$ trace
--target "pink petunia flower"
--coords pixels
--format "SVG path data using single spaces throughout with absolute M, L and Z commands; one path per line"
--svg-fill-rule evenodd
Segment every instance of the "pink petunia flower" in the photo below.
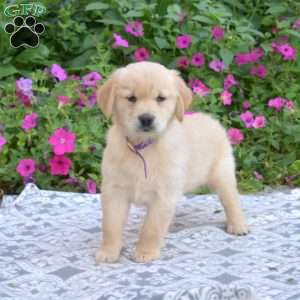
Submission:
M 237 65 L 242 65 L 247 64 L 251 61 L 250 59 L 250 55 L 247 53 L 239 53 L 241 54 L 236 54 L 235 58 L 234 58 Z
M 98 81 L 99 81 L 103 78 L 102 77 L 98 72 L 94 71 L 93 71 L 82 77 L 83 83 L 83 85 L 88 86 L 95 87 Z
M 122 36 L 115 33 L 113 35 L 115 41 L 114 42 L 113 46 L 112 46 L 113 48 L 122 47 L 128 48 L 129 44 L 127 40 L 122 37 Z
M 220 97 L 222 101 L 225 106 L 228 106 L 232 104 L 232 92 L 231 94 L 228 90 L 224 90 L 220 95 Z
M 278 51 L 277 47 L 281 44 L 276 41 L 273 41 L 271 45 L 273 50 L 277 52 L 278 52 Z
M 23 120 L 21 127 L 26 131 L 31 131 L 29 130 L 37 126 L 38 114 L 34 113 L 33 113 L 26 115 Z
M 250 108 L 251 108 L 251 103 L 248 101 L 244 101 L 242 105 L 242 108 L 246 110 Z
M 32 87 L 32 80 L 27 78 L 21 78 L 18 80 L 16 80 L 16 90 L 26 96 L 30 98 L 33 96 Z
M 256 116 L 253 122 L 253 127 L 256 128 L 262 128 L 266 126 L 266 118 L 263 116 Z
M 235 55 L 235 58 L 234 58 L 237 65 L 242 65 L 259 61 L 262 57 L 264 54 L 264 52 L 262 48 L 256 48 L 251 51 L 247 53 L 239 53 Z
M 219 40 L 223 39 L 224 37 L 224 29 L 222 27 L 218 26 L 214 26 L 211 31 L 211 34 L 213 39 L 218 41 Z
M 192 89 L 194 93 L 199 95 L 203 97 L 207 96 L 210 92 L 211 91 L 204 83 L 199 80 L 199 81 Z
M 81 97 L 76 101 L 75 100 L 75 105 L 80 108 L 82 108 L 86 106 L 85 100 Z
M 135 61 L 139 62 L 140 61 L 145 61 L 149 59 L 150 55 L 149 51 L 145 48 L 140 48 L 136 49 L 134 53 L 134 57 Z
M 277 40 L 273 41 L 271 45 L 273 50 L 278 53 L 281 54 L 279 50 L 279 46 L 282 46 L 284 44 L 288 44 L 289 36 L 285 35 L 278 37 Z
M 299 19 L 295 21 L 293 25 L 293 29 L 298 30 L 296 29 L 300 29 L 300 19 Z
M 253 125 L 254 120 L 252 112 L 248 111 L 245 112 L 241 114 L 240 113 L 240 118 L 244 123 L 247 128 L 251 128 Z
M 57 97 L 58 101 L 60 106 L 66 105 L 70 103 L 70 98 L 68 96 L 60 95 L 58 96 Z
M 230 128 L 227 132 L 227 134 L 231 143 L 231 144 L 236 145 L 240 144 L 244 139 L 244 135 L 243 134 L 239 129 L 235 128 Z
M 256 62 L 260 60 L 264 55 L 264 51 L 263 49 L 259 47 L 260 48 L 255 48 L 250 52 L 250 56 L 251 62 Z
M 32 176 L 36 169 L 36 164 L 34 160 L 32 159 L 23 159 L 21 160 L 20 160 L 16 168 L 16 171 L 23 177 L 28 177 Z
M 192 65 L 196 67 L 200 67 L 204 65 L 205 63 L 205 58 L 203 54 L 199 52 L 198 53 L 194 53 L 191 60 L 191 65 Z
M 7 142 L 7 141 L 4 136 L 3 137 L 0 133 L 0 151 L 2 151 L 3 147 Z
M 190 86 L 194 93 L 198 94 L 199 95 L 204 97 L 205 96 L 209 94 L 211 90 L 210 89 L 210 88 L 205 85 L 201 80 L 197 79 L 191 79 L 188 84 Z
M 89 178 L 86 182 L 86 186 L 88 193 L 95 194 L 97 191 L 96 192 L 97 188 L 96 182 L 90 179 Z
M 76 136 L 75 134 L 62 128 L 59 128 L 55 130 L 55 131 L 49 138 L 49 144 L 52 145 L 53 151 L 56 155 L 61 155 L 65 153 L 70 153 L 74 152 Z
M 289 100 L 288 99 L 285 103 L 285 107 L 291 110 L 293 110 L 295 106 L 293 101 Z
M 265 78 L 267 75 L 267 68 L 263 65 L 256 65 L 258 66 L 253 66 L 250 71 L 250 74 L 254 76 L 256 76 L 260 78 Z
M 97 102 L 96 93 L 94 92 L 93 94 L 88 97 L 88 106 L 91 107 L 95 106 Z
M 216 72 L 222 72 L 226 67 L 225 63 L 220 60 L 216 60 L 218 59 L 211 61 L 209 64 L 210 69 L 214 70 Z
M 21 78 L 18 80 L 16 80 L 16 94 L 19 100 L 26 106 L 31 106 L 31 98 L 33 97 L 32 86 L 32 80 L 27 78 Z
M 253 173 L 256 179 L 259 180 L 263 180 L 264 178 L 259 172 L 255 171 L 253 172 L 255 173 Z
M 60 81 L 66 80 L 67 78 L 68 77 L 66 72 L 61 66 L 57 64 L 53 64 L 51 67 L 51 74 Z
M 278 41 L 279 45 L 281 44 L 288 43 L 289 39 L 289 36 L 287 35 L 282 35 L 278 37 Z
M 177 48 L 181 49 L 185 49 L 189 47 L 192 42 L 192 37 L 189 35 L 185 34 L 183 35 L 177 36 L 176 40 L 176 44 Z
M 277 45 L 276 50 L 282 55 L 284 60 L 295 60 L 296 56 L 296 49 L 291 46 L 290 45 L 286 43 L 286 44 Z
M 199 79 L 193 78 L 194 79 L 190 79 L 188 83 L 188 86 L 192 89 L 197 86 L 198 86 L 201 81 Z
M 182 56 L 178 58 L 176 62 L 176 64 L 177 68 L 182 69 L 187 69 L 189 66 L 189 60 L 187 56 Z
M 284 106 L 286 102 L 286 99 L 279 97 L 275 97 L 277 98 L 270 99 L 268 102 L 268 107 L 273 108 L 274 108 L 278 111 L 280 111 Z
M 19 92 L 16 92 L 16 94 L 18 98 L 24 106 L 29 107 L 31 106 L 31 98 Z
M 72 177 L 70 175 L 70 177 L 64 180 L 64 183 L 71 185 L 76 185 L 80 184 L 80 180 L 76 179 L 78 178 Z
M 223 86 L 224 84 L 224 89 L 227 90 L 238 83 L 237 82 L 235 79 L 235 78 L 233 74 L 229 74 L 225 77 L 224 81 Z
M 125 31 L 126 32 L 136 37 L 139 37 L 144 35 L 144 30 L 142 22 L 138 21 L 132 21 L 127 24 L 124 29 Z
M 49 160 L 50 170 L 51 175 L 68 175 L 72 164 L 72 161 L 67 157 L 63 155 L 55 155 L 54 157 Z

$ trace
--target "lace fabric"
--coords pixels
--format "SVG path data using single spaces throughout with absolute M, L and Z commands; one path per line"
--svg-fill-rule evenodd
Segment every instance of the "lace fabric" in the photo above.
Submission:
M 79 300 L 117 299 L 194 300 L 300 300 L 300 188 L 286 192 L 276 191 L 266 194 L 242 196 L 242 201 L 251 229 L 250 235 L 238 237 L 227 234 L 224 230 L 224 215 L 216 195 L 203 195 L 184 198 L 178 203 L 176 217 L 166 238 L 166 244 L 162 251 L 161 259 L 152 263 L 140 264 L 134 262 L 131 258 L 137 238 L 137 233 L 145 212 L 142 208 L 133 208 L 130 213 L 129 222 L 124 231 L 124 245 L 119 263 L 95 265 L 95 254 L 101 237 L 100 230 L 102 214 L 98 195 L 57 192 L 40 190 L 32 184 L 28 184 L 19 197 L 4 197 L 4 202 L 0 209 L 0 300 L 34 299 Z

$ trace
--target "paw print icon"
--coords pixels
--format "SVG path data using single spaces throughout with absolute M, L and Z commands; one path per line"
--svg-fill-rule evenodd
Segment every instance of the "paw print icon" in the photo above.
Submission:
M 28 16 L 24 19 L 21 15 L 14 18 L 13 22 L 6 24 L 4 29 L 6 33 L 10 34 L 10 43 L 12 47 L 17 48 L 23 46 L 27 46 L 33 48 L 37 47 L 39 44 L 39 35 L 43 33 L 45 29 L 44 25 L 41 23 L 36 23 L 34 16 Z

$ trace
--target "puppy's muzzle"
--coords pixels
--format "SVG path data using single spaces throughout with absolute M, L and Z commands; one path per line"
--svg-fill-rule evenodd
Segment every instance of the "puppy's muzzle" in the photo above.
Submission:
M 153 131 L 154 129 L 154 124 L 155 116 L 151 114 L 147 113 L 146 113 L 139 116 L 138 115 L 139 125 L 139 129 L 146 132 Z

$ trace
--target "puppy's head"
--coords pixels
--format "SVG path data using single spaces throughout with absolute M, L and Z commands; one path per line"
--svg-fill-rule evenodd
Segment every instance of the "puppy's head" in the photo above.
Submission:
M 192 93 L 185 83 L 174 70 L 169 70 L 158 63 L 144 62 L 140 62 L 131 64 L 114 72 L 104 85 L 100 87 L 97 93 L 97 100 L 103 113 L 108 117 L 113 117 L 113 121 L 119 124 L 128 136 L 149 137 L 157 136 L 165 130 L 171 120 L 175 117 L 180 121 L 182 121 L 184 113 L 192 101 Z

